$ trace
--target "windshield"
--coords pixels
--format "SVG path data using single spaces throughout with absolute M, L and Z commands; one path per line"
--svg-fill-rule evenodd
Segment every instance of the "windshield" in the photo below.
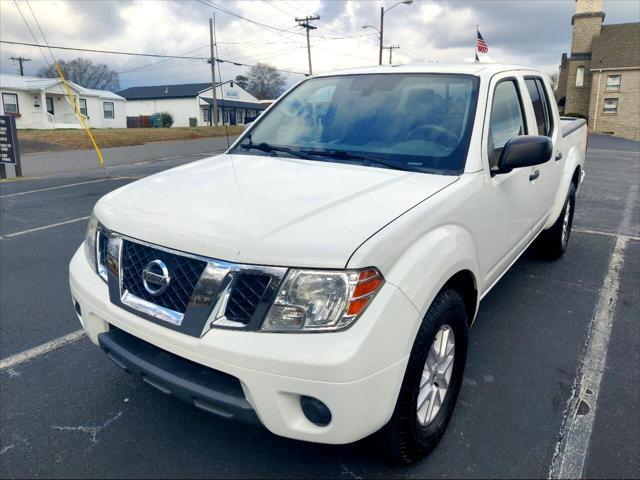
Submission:
M 467 75 L 432 74 L 403 74 L 348 75 L 314 78 L 302 83 L 274 106 L 244 137 L 232 153 L 259 155 L 274 155 L 337 162 L 356 162 L 364 165 L 434 173 L 457 174 L 463 170 L 474 118 L 478 89 L 478 78 Z

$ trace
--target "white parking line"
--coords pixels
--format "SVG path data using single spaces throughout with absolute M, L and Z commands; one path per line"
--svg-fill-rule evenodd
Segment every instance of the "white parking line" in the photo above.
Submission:
M 85 330 L 81 329 L 22 352 L 6 358 L 0 361 L 0 370 L 11 368 L 34 359 L 60 347 L 74 342 L 86 336 Z
M 620 283 L 620 276 L 629 239 L 625 236 L 619 236 L 610 259 L 609 268 L 601 290 L 595 314 L 592 320 L 582 362 L 579 368 L 567 409 L 549 474 L 549 479 L 582 478 L 595 418 L 600 386 L 604 372 L 608 348 Z
M 52 224 L 34 228 L 26 230 L 0 236 L 0 240 L 2 239 L 6 239 L 34 232 L 56 227 L 89 219 L 90 215 L 78 218 L 69 220 Z
M 135 179 L 138 177 L 115 177 L 111 178 L 108 178 L 88 181 L 69 184 L 58 186 L 39 189 L 22 192 L 13 193 L 11 194 L 0 195 L 0 198 L 5 198 L 35 193 L 54 190 L 95 183 L 101 182 L 112 181 L 127 179 Z

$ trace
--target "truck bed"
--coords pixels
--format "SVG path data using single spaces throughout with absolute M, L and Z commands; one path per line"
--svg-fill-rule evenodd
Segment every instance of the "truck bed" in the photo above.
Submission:
M 569 135 L 573 132 L 581 127 L 586 124 L 586 120 L 581 118 L 569 117 L 563 116 L 559 118 L 561 119 L 562 136 L 565 137 Z

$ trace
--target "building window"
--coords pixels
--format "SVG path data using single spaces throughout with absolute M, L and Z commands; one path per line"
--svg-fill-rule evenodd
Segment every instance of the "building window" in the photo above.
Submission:
M 79 105 L 80 113 L 86 117 L 88 116 L 87 110 L 87 106 L 86 99 L 80 98 L 79 101 Z
M 211 119 L 211 112 L 209 108 L 204 108 L 203 111 L 203 119 L 205 123 L 210 123 Z
M 576 70 L 576 79 L 575 86 L 578 87 L 583 87 L 584 85 L 585 66 L 578 66 Z
M 618 98 L 605 98 L 604 101 L 603 113 L 616 114 L 618 111 Z
M 621 82 L 621 75 L 608 75 L 607 77 L 606 90 L 609 91 L 618 91 L 620 90 Z
M 54 115 L 54 108 L 53 97 L 47 97 L 45 98 L 46 106 L 46 110 L 50 115 Z
M 19 113 L 18 100 L 17 94 L 6 93 L 2 93 L 2 101 L 5 114 Z
M 113 119 L 114 117 L 114 103 L 112 102 L 103 102 L 104 116 L 104 118 L 108 118 Z

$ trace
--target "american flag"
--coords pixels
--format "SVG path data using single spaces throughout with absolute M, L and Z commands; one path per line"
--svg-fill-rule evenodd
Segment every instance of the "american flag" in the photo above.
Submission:
M 477 31 L 477 40 L 476 47 L 478 52 L 483 53 L 487 53 L 489 49 L 487 45 L 479 31 Z

